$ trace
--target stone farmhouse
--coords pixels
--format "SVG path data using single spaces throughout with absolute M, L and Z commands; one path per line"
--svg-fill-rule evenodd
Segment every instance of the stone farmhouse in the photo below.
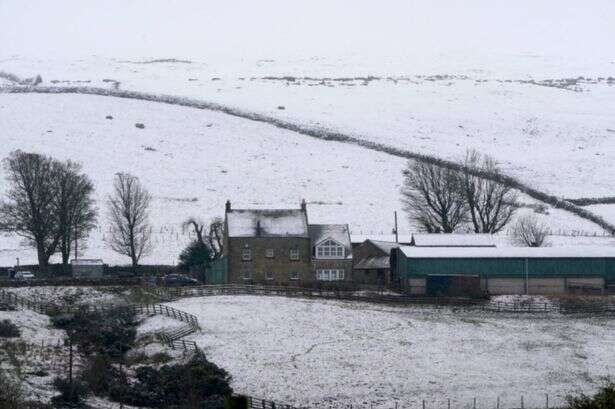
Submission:
M 352 249 L 348 226 L 339 224 L 331 225 L 309 225 L 306 204 L 304 200 L 298 209 L 233 209 L 231 203 L 227 200 L 225 212 L 225 220 L 224 255 L 227 261 L 227 281 L 231 283 L 284 285 L 301 285 L 312 284 L 319 281 L 347 281 L 351 280 L 352 264 Z

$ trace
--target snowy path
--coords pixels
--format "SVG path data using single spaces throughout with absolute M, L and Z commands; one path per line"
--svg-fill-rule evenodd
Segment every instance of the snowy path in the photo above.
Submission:
M 107 96 L 141 100 L 176 105 L 219 112 L 249 120 L 270 124 L 276 127 L 326 141 L 334 141 L 353 145 L 402 158 L 432 163 L 442 167 L 458 170 L 463 169 L 461 164 L 426 154 L 422 154 L 357 137 L 329 130 L 325 128 L 301 124 L 220 104 L 189 98 L 132 91 L 94 87 L 71 86 L 47 87 L 9 86 L 0 88 L 0 93 L 76 94 Z M 478 176 L 506 183 L 533 198 L 555 207 L 563 209 L 592 222 L 611 233 L 615 233 L 615 225 L 608 222 L 603 218 L 566 200 L 545 193 L 528 185 L 513 177 L 504 175 L 494 175 L 477 171 L 473 172 Z

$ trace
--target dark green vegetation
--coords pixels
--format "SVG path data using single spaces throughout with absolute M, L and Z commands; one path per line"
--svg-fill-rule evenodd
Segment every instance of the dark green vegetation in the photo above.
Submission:
M 615 408 L 615 383 L 611 382 L 607 382 L 595 395 L 591 397 L 583 394 L 579 396 L 568 396 L 566 409 L 611 409 Z
M 159 354 L 149 357 L 141 353 L 127 356 L 128 352 L 135 347 L 137 321 L 133 312 L 126 309 L 118 308 L 103 312 L 82 311 L 74 314 L 62 314 L 51 318 L 54 326 L 66 330 L 68 335 L 67 346 L 72 349 L 73 344 L 85 360 L 85 365 L 81 371 L 73 376 L 71 368 L 66 376 L 56 379 L 54 384 L 61 394 L 53 398 L 53 403 L 58 407 L 79 407 L 90 394 L 128 405 L 161 408 L 181 409 L 188 408 L 223 408 L 225 398 L 232 395 L 230 384 L 230 374 L 208 361 L 200 351 L 175 363 L 170 363 L 171 357 L 166 354 Z
M 211 261 L 212 255 L 208 246 L 205 243 L 198 241 L 192 241 L 180 254 L 178 268 L 182 271 L 190 271 L 191 268 L 205 266 Z
M 20 331 L 18 327 L 13 323 L 6 319 L 1 321 L 0 322 L 0 338 L 15 338 L 20 336 Z

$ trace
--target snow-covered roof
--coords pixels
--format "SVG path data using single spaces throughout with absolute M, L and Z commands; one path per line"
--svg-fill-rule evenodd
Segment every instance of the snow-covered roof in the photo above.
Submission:
M 227 212 L 228 232 L 228 237 L 309 237 L 306 212 L 301 209 L 234 209 Z
M 400 247 L 400 243 L 387 241 L 369 240 L 370 244 L 371 243 L 382 251 L 390 255 L 391 250 L 394 248 Z
M 402 246 L 400 249 L 406 257 L 411 258 L 592 258 L 611 257 L 615 258 L 615 248 L 611 248 L 603 246 L 548 247 L 535 248 L 529 247 L 505 247 L 501 248 L 489 247 L 430 247 Z
M 416 233 L 418 234 L 402 235 L 397 236 L 399 244 L 409 244 L 414 241 L 416 246 L 441 247 L 495 247 L 496 245 L 492 235 L 488 234 L 480 234 L 470 233 L 460 234 L 442 233 L 438 234 Z M 381 235 L 352 235 L 352 241 L 356 243 L 370 240 L 373 242 L 395 242 L 395 235 Z
M 312 247 L 328 239 L 331 239 L 339 243 L 345 247 L 345 252 L 346 258 L 352 258 L 352 247 L 350 238 L 349 229 L 347 224 L 309 224 L 309 234 L 311 239 Z
M 103 260 L 99 259 L 72 259 L 71 261 L 71 265 L 104 265 Z
M 443 233 L 439 234 L 414 234 L 414 241 L 416 246 L 443 247 L 495 247 L 494 241 L 492 235 L 488 234 L 452 234 Z

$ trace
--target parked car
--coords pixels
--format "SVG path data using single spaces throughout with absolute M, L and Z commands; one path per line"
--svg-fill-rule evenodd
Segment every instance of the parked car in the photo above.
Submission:
M 178 274 L 169 274 L 163 277 L 163 285 L 168 286 L 194 286 L 199 284 L 198 280 L 184 275 Z
M 16 280 L 25 281 L 34 280 L 35 278 L 34 274 L 32 272 L 28 271 L 19 271 L 15 273 L 14 277 Z

